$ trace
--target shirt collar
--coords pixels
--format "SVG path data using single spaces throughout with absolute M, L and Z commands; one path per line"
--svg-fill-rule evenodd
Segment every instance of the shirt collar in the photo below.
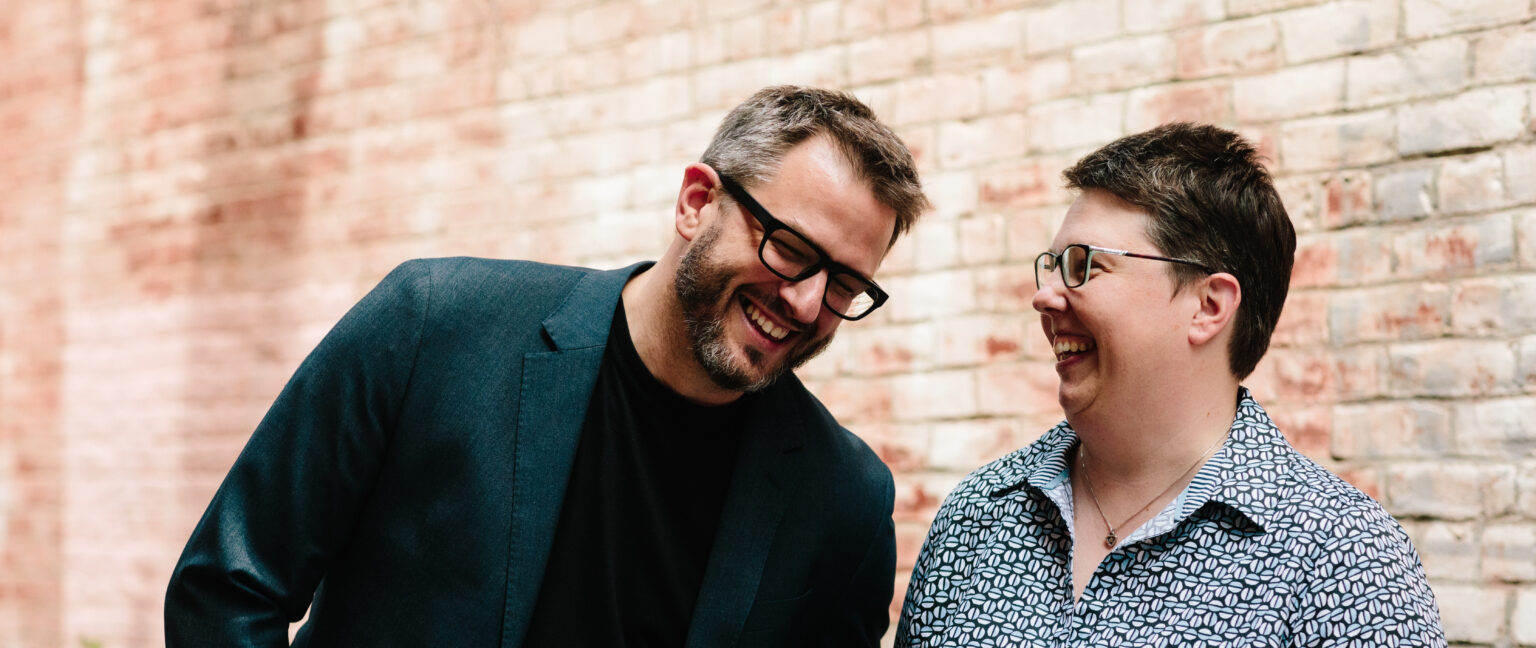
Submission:
M 1285 476 L 1284 466 L 1250 461 L 1255 457 L 1284 455 L 1277 446 L 1288 445 L 1282 434 L 1246 388 L 1240 387 L 1236 412 L 1227 440 L 1204 465 L 1178 499 L 1182 503 L 1176 519 L 1186 519 L 1211 501 L 1232 507 L 1262 529 L 1274 520 L 1281 499 L 1277 485 Z M 1066 421 L 1062 421 L 1034 443 L 1002 459 L 993 471 L 983 476 L 986 491 L 995 499 L 1027 485 L 1044 492 L 1059 485 L 1067 476 L 1067 453 L 1079 442 L 1079 437 Z

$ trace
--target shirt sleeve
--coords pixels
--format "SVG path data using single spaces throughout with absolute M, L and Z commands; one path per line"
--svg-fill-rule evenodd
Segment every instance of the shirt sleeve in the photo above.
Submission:
M 1336 521 L 1339 531 L 1321 547 L 1309 584 L 1301 590 L 1291 646 L 1314 648 L 1348 646 L 1446 646 L 1447 642 L 1440 623 L 1439 612 L 1419 558 L 1403 528 L 1377 505 L 1367 511 L 1342 514 Z
M 411 376 L 430 297 L 430 266 L 415 261 L 399 267 L 343 317 L 299 367 L 248 441 L 192 534 L 172 574 L 165 600 L 166 646 L 288 646 L 288 625 L 302 618 L 333 556 L 347 540 L 378 469 Z

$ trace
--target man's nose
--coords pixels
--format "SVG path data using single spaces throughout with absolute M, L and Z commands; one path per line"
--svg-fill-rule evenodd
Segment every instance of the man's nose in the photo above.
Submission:
M 780 295 L 788 306 L 792 317 L 799 323 L 813 323 L 818 319 L 823 303 L 823 298 L 830 272 L 823 268 L 809 278 L 796 282 L 784 282 L 780 290 Z

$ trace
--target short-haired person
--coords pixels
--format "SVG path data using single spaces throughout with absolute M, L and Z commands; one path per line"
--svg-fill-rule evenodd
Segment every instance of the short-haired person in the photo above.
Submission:
M 1034 307 L 1055 355 L 1064 420 L 1034 443 L 966 476 L 941 506 L 916 563 L 896 634 L 895 646 L 1444 646 L 1445 640 L 1419 558 L 1404 531 L 1375 501 L 1295 451 L 1241 383 L 1264 354 L 1286 297 L 1295 245 L 1294 229 L 1253 147 L 1234 133 L 1207 125 L 1169 124 L 1116 141 L 1090 154 L 1064 173 L 1069 187 L 1079 191 L 1049 250 L 1036 258 Z
M 893 482 L 888 470 L 865 444 L 842 427 L 790 372 L 827 345 L 841 322 L 866 316 L 887 298 L 872 278 L 896 237 L 927 207 L 909 150 L 862 103 L 846 93 L 786 86 L 764 89 L 729 113 L 701 159 L 683 169 L 672 242 L 659 261 L 611 271 L 467 258 L 420 260 L 402 264 L 344 317 L 303 363 L 255 432 L 208 508 L 175 568 L 166 599 L 166 637 L 170 646 L 286 646 L 289 624 L 309 613 L 294 646 L 875 646 L 888 626 L 894 573 Z

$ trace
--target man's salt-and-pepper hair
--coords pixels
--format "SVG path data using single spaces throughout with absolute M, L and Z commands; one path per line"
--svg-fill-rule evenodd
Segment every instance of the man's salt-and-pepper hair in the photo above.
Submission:
M 897 214 L 891 244 L 931 205 L 924 195 L 910 151 L 893 131 L 878 121 L 872 110 L 848 92 L 796 86 L 772 86 L 759 91 L 728 113 L 700 161 L 748 187 L 772 181 L 787 150 L 816 135 L 827 135 L 839 147 L 856 172 L 867 181 L 875 198 Z

